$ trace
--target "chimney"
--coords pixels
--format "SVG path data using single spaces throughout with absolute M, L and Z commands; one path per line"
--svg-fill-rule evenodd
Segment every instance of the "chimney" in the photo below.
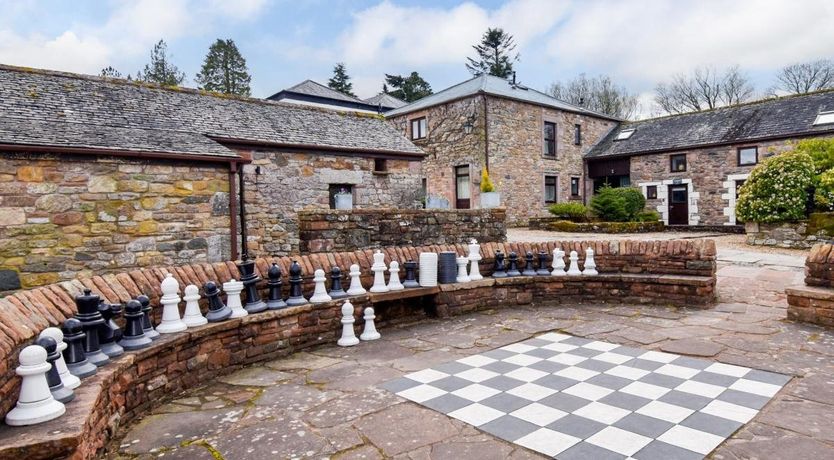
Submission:
M 580 97 L 579 102 L 579 106 L 584 106 L 584 97 Z

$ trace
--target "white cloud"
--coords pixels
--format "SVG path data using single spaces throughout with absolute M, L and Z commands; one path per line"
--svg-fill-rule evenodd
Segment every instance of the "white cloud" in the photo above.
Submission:
M 76 72 L 88 72 L 92 69 L 100 69 L 106 66 L 111 53 L 109 46 L 101 41 L 94 37 L 81 38 L 71 31 L 67 31 L 57 37 L 51 38 L 36 34 L 24 37 L 7 31 L 0 31 L 0 62 L 23 66 L 62 70 Z

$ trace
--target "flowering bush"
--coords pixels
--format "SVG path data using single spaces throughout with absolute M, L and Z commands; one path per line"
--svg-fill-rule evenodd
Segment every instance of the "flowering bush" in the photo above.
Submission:
M 826 211 L 830 211 L 834 210 L 834 169 L 829 169 L 818 176 L 816 186 L 814 199 L 815 205 L 819 210 Z
M 814 184 L 814 162 L 809 154 L 799 151 L 793 151 L 767 159 L 753 169 L 749 177 L 740 190 L 736 210 L 737 215 L 744 221 L 773 223 L 799 220 L 805 218 L 809 190 Z

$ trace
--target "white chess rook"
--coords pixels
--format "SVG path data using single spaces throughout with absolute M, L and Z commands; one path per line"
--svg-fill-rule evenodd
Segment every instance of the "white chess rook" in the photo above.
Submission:
M 419 285 L 422 287 L 430 287 L 437 286 L 438 256 L 436 253 L 430 253 L 424 252 L 419 254 Z
M 468 247 L 469 249 L 469 253 L 468 258 L 470 262 L 470 266 L 469 277 L 471 281 L 475 281 L 483 279 L 483 277 L 480 273 L 479 268 L 479 261 L 483 258 L 480 254 L 480 246 L 475 239 L 472 239 Z
M 566 276 L 565 270 L 564 253 L 561 249 L 553 249 L 553 256 L 552 265 L 553 269 L 551 273 L 552 276 Z
M 333 300 L 327 292 L 325 283 L 326 281 L 326 275 L 324 269 L 318 269 L 314 271 L 314 276 L 313 280 L 315 284 L 314 292 L 312 296 L 309 300 L 309 302 L 314 303 L 324 303 Z
M 387 286 L 389 291 L 404 290 L 404 285 L 400 282 L 399 275 L 399 263 L 396 261 L 392 261 L 390 265 L 389 272 L 389 281 Z
M 56 327 L 50 327 L 45 329 L 40 333 L 39 338 L 44 337 L 49 337 L 55 340 L 57 344 L 57 350 L 59 354 L 59 357 L 55 364 L 64 387 L 72 390 L 80 386 L 81 381 L 78 377 L 70 373 L 63 356 L 63 352 L 68 346 L 64 341 L 64 336 L 62 330 Z
M 583 268 L 582 275 L 598 275 L 598 271 L 596 270 L 596 266 L 594 258 L 594 250 L 590 247 L 586 249 L 586 256 Z
M 373 307 L 367 307 L 364 311 L 364 328 L 362 333 L 360 336 L 360 340 L 367 341 L 376 340 L 382 337 L 381 336 L 375 326 L 375 315 Z
M 354 308 L 350 301 L 345 301 L 341 309 L 342 317 L 341 321 L 342 327 L 342 333 L 341 338 L 337 341 L 337 345 L 345 347 L 358 345 L 359 341 L 355 334 L 353 327 L 355 322 L 354 315 Z
M 45 349 L 37 345 L 26 346 L 20 353 L 19 358 L 20 365 L 16 368 L 16 374 L 22 378 L 19 396 L 15 407 L 5 415 L 5 423 L 11 426 L 22 426 L 42 423 L 59 417 L 65 413 L 66 409 L 63 403 L 55 400 L 50 390 L 46 375 L 52 366 L 47 362 L 47 353 Z
M 456 281 L 458 283 L 466 283 L 472 281 L 467 272 L 467 266 L 469 262 L 469 258 L 461 256 L 456 259 L 457 269 L 458 267 Z
M 382 254 L 380 250 L 377 250 L 373 255 L 374 262 L 371 269 L 374 273 L 374 281 L 372 286 L 370 292 L 374 293 L 379 292 L 388 292 L 389 289 L 385 282 L 385 277 L 384 273 L 386 270 L 386 266 L 384 262 L 384 254 Z
M 571 251 L 569 259 L 570 259 L 570 266 L 567 272 L 567 276 L 578 276 L 582 274 L 578 266 L 578 261 L 579 257 L 576 251 Z
M 161 284 L 161 290 L 163 294 L 159 302 L 163 305 L 163 312 L 161 322 L 156 328 L 157 332 L 163 334 L 181 332 L 187 329 L 187 325 L 181 320 L 179 309 L 179 304 L 181 299 L 179 295 L 179 283 L 169 272 Z
M 244 287 L 243 283 L 234 279 L 233 279 L 223 284 L 223 289 L 227 295 L 227 305 L 232 311 L 230 318 L 237 318 L 247 316 L 248 312 L 243 308 L 241 300 L 241 292 Z
M 183 299 L 186 303 L 183 319 L 183 321 L 188 328 L 195 327 L 207 324 L 208 320 L 203 315 L 200 309 L 199 302 L 200 296 L 198 287 L 192 284 L 185 287 Z
M 360 268 L 358 264 L 351 264 L 349 275 L 351 279 L 350 285 L 348 290 L 346 291 L 348 295 L 361 295 L 366 293 L 365 289 L 361 283 L 361 272 Z

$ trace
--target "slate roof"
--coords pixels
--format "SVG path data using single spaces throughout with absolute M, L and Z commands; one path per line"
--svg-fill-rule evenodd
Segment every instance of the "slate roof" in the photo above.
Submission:
M 347 101 L 345 102 L 364 103 L 361 99 L 355 98 L 332 89 L 324 85 L 308 79 L 289 88 L 287 88 L 269 98 L 272 99 L 279 94 L 286 92 L 301 94 L 323 98 Z
M 379 117 L 245 98 L 222 96 L 189 89 L 173 89 L 133 82 L 0 65 L 0 144 L 13 144 L 186 154 L 213 157 L 237 157 L 237 153 L 221 144 L 259 144 L 310 149 L 315 147 L 364 153 L 382 152 L 422 157 L 423 152 L 386 121 Z
M 813 126 L 819 111 L 834 111 L 834 90 L 802 95 L 796 95 L 770 99 L 731 107 L 624 123 L 615 128 L 586 154 L 586 158 L 625 156 L 655 152 L 681 150 L 696 147 L 748 142 L 758 140 L 797 137 L 834 132 L 834 124 Z M 635 129 L 629 139 L 617 141 L 613 140 L 622 130 Z
M 571 112 L 584 114 L 600 118 L 618 121 L 616 118 L 562 101 L 544 93 L 525 86 L 521 84 L 514 84 L 509 80 L 487 74 L 483 74 L 470 79 L 401 107 L 385 113 L 386 117 L 396 116 L 420 110 L 461 98 L 482 93 L 521 101 Z
M 381 106 L 384 110 L 386 108 L 393 109 L 402 107 L 408 104 L 407 102 L 397 98 L 385 93 L 380 93 L 375 96 L 365 99 L 364 102 L 377 106 Z

